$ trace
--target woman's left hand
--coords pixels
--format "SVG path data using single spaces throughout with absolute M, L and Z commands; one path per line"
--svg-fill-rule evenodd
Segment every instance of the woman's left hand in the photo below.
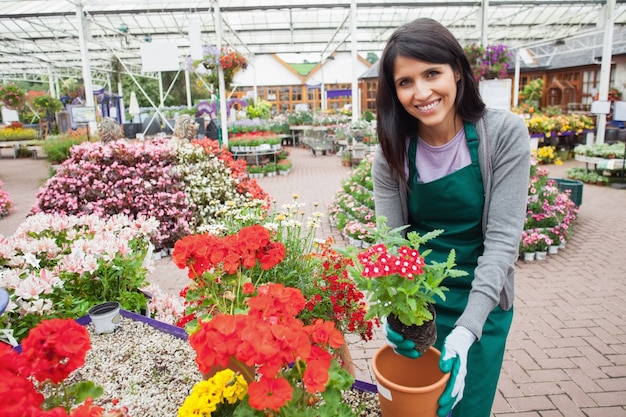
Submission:
M 467 371 L 467 358 L 468 352 L 471 346 L 476 340 L 476 336 L 466 328 L 461 326 L 456 326 L 446 338 L 443 347 L 439 364 L 441 371 L 445 373 L 452 373 L 444 391 L 439 400 L 438 417 L 446 417 L 462 398 L 465 384 L 465 378 Z

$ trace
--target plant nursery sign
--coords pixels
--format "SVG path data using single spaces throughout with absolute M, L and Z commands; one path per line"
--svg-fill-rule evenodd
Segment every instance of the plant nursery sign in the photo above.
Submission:
M 94 107 L 82 106 L 72 106 L 71 111 L 72 119 L 74 123 L 87 123 L 96 121 L 96 113 Z

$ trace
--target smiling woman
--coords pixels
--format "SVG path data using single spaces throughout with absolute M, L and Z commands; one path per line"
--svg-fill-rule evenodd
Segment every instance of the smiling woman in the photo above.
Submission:
M 437 349 L 441 350 L 440 371 L 451 374 L 445 390 L 439 399 L 438 416 L 444 417 L 454 408 L 455 417 L 489 417 L 501 367 L 492 365 L 503 359 L 505 342 L 512 319 L 513 273 L 525 213 L 530 155 L 529 136 L 523 120 L 509 112 L 487 109 L 480 96 L 475 78 L 464 50 L 449 30 L 432 19 L 421 18 L 402 26 L 391 36 L 381 58 L 376 104 L 378 109 L 378 135 L 381 146 L 374 159 L 372 173 L 376 211 L 376 216 L 386 216 L 390 229 L 406 226 L 407 237 L 412 232 L 424 235 L 439 229 L 444 231 L 435 241 L 425 243 L 424 248 L 436 262 L 450 262 L 449 251 L 455 248 L 457 265 L 468 274 L 451 283 L 443 282 L 451 291 L 436 301 Z M 388 327 L 387 336 L 397 353 L 410 357 L 419 356 L 414 343 L 405 338 L 395 339 Z M 418 297 L 410 296 L 412 303 Z

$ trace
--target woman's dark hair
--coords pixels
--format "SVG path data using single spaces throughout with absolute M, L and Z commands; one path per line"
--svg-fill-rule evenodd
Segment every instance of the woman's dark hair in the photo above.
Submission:
M 398 28 L 391 36 L 382 54 L 379 64 L 378 88 L 376 98 L 378 138 L 385 158 L 393 172 L 406 182 L 405 165 L 407 151 L 405 138 L 417 132 L 418 120 L 407 113 L 397 97 L 394 78 L 395 59 L 400 56 L 412 58 L 431 63 L 452 65 L 452 70 L 462 75 L 457 83 L 457 92 L 455 103 L 457 114 L 465 121 L 477 121 L 484 113 L 485 105 L 481 98 L 468 60 L 461 45 L 448 29 L 436 21 L 428 18 L 420 18 Z

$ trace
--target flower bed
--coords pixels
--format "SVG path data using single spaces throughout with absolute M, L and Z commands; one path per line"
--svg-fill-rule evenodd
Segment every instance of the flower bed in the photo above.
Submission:
M 221 150 L 215 141 L 205 140 L 178 147 L 175 152 L 164 139 L 147 142 L 128 143 L 119 140 L 110 144 L 86 143 L 71 147 L 71 157 L 62 163 L 54 176 L 48 180 L 38 193 L 33 212 L 51 212 L 71 215 L 86 214 L 96 214 L 105 218 L 120 213 L 133 217 L 143 216 L 156 218 L 159 222 L 159 232 L 152 239 L 157 249 L 172 247 L 177 239 L 191 232 L 205 230 L 209 226 L 222 221 L 223 215 L 232 205 L 243 205 L 255 200 L 263 200 L 268 196 L 255 182 L 247 177 L 245 161 L 235 161 L 229 152 Z
M 85 365 L 70 375 L 68 382 L 77 382 L 83 380 L 90 380 L 104 388 L 104 394 L 95 402 L 107 410 L 121 406 L 127 406 L 131 417 L 150 417 L 175 416 L 194 384 L 203 379 L 195 362 L 195 352 L 187 341 L 187 334 L 180 328 L 156 321 L 146 317 L 122 310 L 123 318 L 120 325 L 113 334 L 95 335 L 88 316 L 77 319 L 80 324 L 87 325 L 90 333 L 92 348 L 87 354 Z M 375 385 L 356 380 L 353 390 L 344 392 L 344 399 L 356 409 L 362 407 L 359 417 L 378 417 L 380 414 Z

